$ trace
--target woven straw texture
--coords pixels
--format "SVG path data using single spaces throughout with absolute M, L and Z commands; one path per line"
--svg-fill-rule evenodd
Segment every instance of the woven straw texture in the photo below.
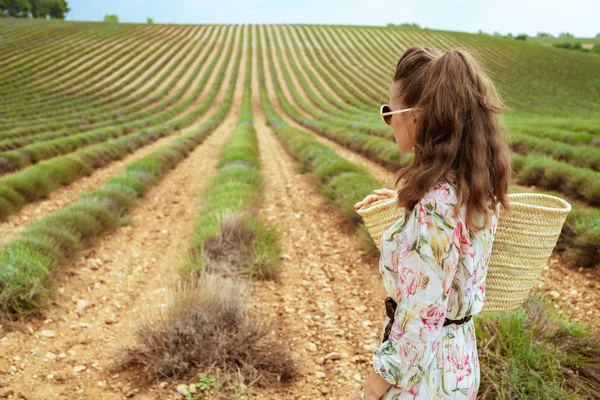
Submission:
M 542 272 L 555 246 L 567 216 L 572 206 L 562 198 L 541 193 L 516 193 L 508 195 L 512 211 L 508 213 L 501 209 L 500 216 L 492 249 L 486 279 L 486 300 L 482 312 L 515 310 L 521 306 Z M 395 199 L 389 198 L 370 203 L 356 212 L 363 218 L 365 225 L 379 250 L 382 234 L 401 217 L 405 209 L 397 207 Z

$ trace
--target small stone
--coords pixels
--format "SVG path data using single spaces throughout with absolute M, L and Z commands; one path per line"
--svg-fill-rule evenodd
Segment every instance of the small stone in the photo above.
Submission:
M 75 366 L 73 369 L 74 372 L 77 373 L 84 371 L 86 368 L 86 366 L 82 365 L 78 365 L 80 366 Z
M 315 373 L 315 377 L 321 379 L 326 377 L 326 374 L 325 373 L 320 371 L 316 371 Z
M 52 380 L 54 378 L 54 374 L 49 374 L 48 376 L 47 374 L 47 379 Z
M 353 375 L 353 377 L 356 381 L 360 382 L 362 379 L 361 375 L 359 374 L 361 373 L 357 373 Z
M 46 359 L 50 359 L 51 360 L 56 358 L 57 356 L 56 354 L 51 352 L 47 352 L 45 356 Z
M 196 388 L 195 384 L 191 383 L 193 384 L 189 384 L 189 392 L 193 394 L 194 393 L 196 393 Z
M 335 352 L 330 352 L 332 353 L 328 353 L 325 357 L 325 360 L 339 360 L 341 359 L 341 355 L 339 353 Z
M 307 345 L 307 349 L 312 352 L 318 351 L 317 350 L 317 345 L 315 343 L 309 342 Z
M 366 327 L 370 326 L 372 325 L 371 321 L 366 320 L 362 322 L 362 325 Z
M 77 310 L 84 310 L 88 305 L 88 303 L 84 300 L 82 299 L 77 302 L 76 307 Z
M 354 308 L 355 311 L 359 313 L 364 313 L 367 309 L 368 308 L 364 305 L 359 305 Z
M 12 365 L 8 368 L 8 372 L 12 374 L 16 373 L 17 371 L 17 370 L 16 366 Z
M 51 338 L 54 337 L 55 337 L 55 335 L 54 331 L 50 330 L 42 330 L 41 333 L 42 336 Z
M 555 299 L 561 298 L 560 297 L 560 293 L 557 291 L 554 290 L 549 292 L 549 295 Z
M 85 334 L 81 334 L 77 336 L 77 343 L 83 345 L 89 344 L 90 340 Z
M 118 320 L 117 320 L 113 318 L 106 318 L 105 320 L 105 324 L 110 325 L 118 323 Z
M 162 381 L 159 385 L 159 388 L 163 390 L 167 388 L 168 384 L 168 383 L 163 381 L 163 383 Z
M 176 387 L 176 391 L 184 396 L 187 396 L 189 393 L 190 395 L 188 385 L 184 384 L 181 384 Z

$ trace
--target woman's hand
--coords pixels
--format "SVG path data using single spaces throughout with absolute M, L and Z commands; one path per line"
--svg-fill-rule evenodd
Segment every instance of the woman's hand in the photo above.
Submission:
M 374 194 L 369 195 L 365 197 L 362 201 L 358 202 L 354 205 L 355 210 L 357 210 L 364 206 L 365 206 L 375 201 L 387 198 L 392 198 L 397 196 L 396 191 L 384 188 L 374 190 Z

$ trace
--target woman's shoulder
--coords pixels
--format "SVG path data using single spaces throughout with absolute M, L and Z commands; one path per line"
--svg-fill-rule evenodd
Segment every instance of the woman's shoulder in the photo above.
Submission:
M 456 170 L 451 170 L 446 173 L 443 179 L 429 189 L 424 195 L 418 205 L 421 209 L 417 211 L 421 212 L 426 211 L 430 214 L 434 213 L 444 217 L 453 218 L 457 217 L 461 210 L 457 210 L 458 206 L 458 196 L 456 182 Z
M 456 174 L 452 170 L 440 181 L 429 189 L 415 205 L 412 210 L 404 209 L 398 219 L 388 229 L 384 234 L 383 240 L 390 240 L 394 236 L 403 233 L 409 233 L 416 234 L 420 231 L 424 230 L 433 226 L 453 228 L 462 217 L 460 210 L 456 210 L 458 201 L 455 183 Z M 416 227 L 421 225 L 421 229 Z

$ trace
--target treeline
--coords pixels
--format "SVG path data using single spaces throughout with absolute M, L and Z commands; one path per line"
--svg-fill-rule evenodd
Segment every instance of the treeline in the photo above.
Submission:
M 555 47 L 567 49 L 572 50 L 577 50 L 579 51 L 595 53 L 600 55 L 600 45 L 596 44 L 593 47 L 589 48 L 584 48 L 581 42 L 576 42 L 574 43 L 553 43 L 552 45 Z
M 65 19 L 65 15 L 70 11 L 66 0 L 0 0 L 0 17 L 33 18 L 42 18 Z

